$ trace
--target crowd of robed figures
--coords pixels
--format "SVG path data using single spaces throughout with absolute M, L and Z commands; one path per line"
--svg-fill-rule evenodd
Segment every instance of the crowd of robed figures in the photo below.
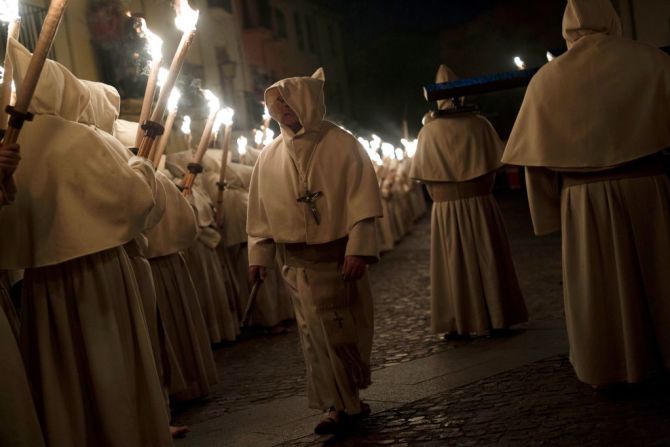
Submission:
M 2 310 L 3 348 L 7 353 L 2 376 L 2 416 L 0 438 L 9 445 L 171 445 L 171 434 L 184 434 L 184 428 L 169 426 L 172 406 L 207 396 L 218 377 L 211 346 L 237 338 L 253 284 L 248 282 L 247 211 L 252 172 L 261 149 L 248 148 L 244 155 L 226 164 L 223 212 L 217 216 L 215 205 L 219 197 L 222 150 L 211 148 L 202 159 L 202 170 L 186 195 L 180 187 L 194 155 L 190 148 L 164 156 L 157 165 L 132 153 L 139 124 L 118 119 L 120 99 L 114 87 L 77 79 L 66 67 L 47 60 L 30 107 L 36 118 L 26 125 L 17 146 L 3 146 L 0 161 L 7 175 L 3 176 L 1 224 L 8 230 L 2 239 Z M 385 184 L 387 217 L 373 224 L 384 235 L 386 251 L 409 231 L 412 223 L 427 211 L 421 191 L 406 176 L 410 164 L 386 157 L 378 163 L 375 185 Z M 274 258 L 253 301 L 246 324 L 282 333 L 282 324 L 295 318 L 289 291 L 281 278 L 280 257 Z M 16 84 L 20 85 L 32 55 L 13 38 L 8 45 Z M 13 303 L 12 294 L 21 285 L 21 297 Z

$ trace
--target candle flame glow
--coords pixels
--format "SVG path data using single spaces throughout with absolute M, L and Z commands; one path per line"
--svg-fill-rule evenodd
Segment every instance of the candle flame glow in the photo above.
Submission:
M 272 117 L 271 116 L 268 109 L 266 104 L 264 103 L 263 102 L 264 109 L 262 117 L 264 121 L 268 120 Z
M 217 115 L 216 120 L 214 125 L 214 129 L 217 130 L 224 126 L 229 126 L 233 124 L 234 111 L 231 107 L 226 107 L 221 109 Z
M 179 102 L 181 97 L 181 93 L 179 89 L 175 88 L 171 91 L 171 93 L 169 97 L 167 105 L 168 113 L 174 113 L 177 111 Z
M 526 68 L 526 64 L 525 63 L 519 56 L 515 56 L 514 58 L 514 62 L 517 67 L 519 70 L 523 70 Z
M 156 61 L 162 59 L 162 50 L 163 40 L 151 31 L 148 27 L 144 18 L 140 18 L 140 29 L 142 36 L 147 40 L 148 46 L 148 50 L 151 55 L 153 61 Z
M 187 115 L 183 116 L 183 121 L 181 127 L 181 132 L 185 135 L 190 135 L 191 131 L 191 118 Z
M 178 29 L 185 33 L 195 31 L 199 16 L 199 11 L 191 8 L 187 0 L 176 0 L 175 5 L 176 16 L 175 19 L 175 24 Z
M 550 62 L 554 59 L 555 59 L 555 56 L 549 51 L 547 51 L 546 54 L 547 61 Z
M 246 154 L 247 150 L 247 144 L 248 140 L 244 136 L 240 136 L 237 140 L 237 147 L 239 155 L 243 155 Z
M 208 104 L 209 109 L 212 114 L 217 112 L 220 108 L 220 102 L 217 96 L 211 91 L 206 89 L 202 91 L 206 100 Z
M 0 0 L 0 21 L 5 22 L 10 22 L 19 18 L 19 4 L 18 0 Z
M 405 158 L 405 154 L 403 150 L 399 148 L 396 148 L 395 151 L 395 156 L 397 160 L 401 161 Z

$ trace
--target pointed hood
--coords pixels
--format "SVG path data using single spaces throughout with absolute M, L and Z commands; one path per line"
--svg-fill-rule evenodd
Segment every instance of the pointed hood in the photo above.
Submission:
M 326 113 L 323 88 L 324 87 L 325 77 L 323 69 L 319 68 L 311 77 L 296 77 L 284 79 L 274 84 L 266 90 L 265 95 L 266 104 L 268 104 L 268 93 L 272 90 L 276 90 L 296 114 L 299 119 L 303 129 L 299 133 L 307 133 L 319 130 Z M 292 131 L 280 124 L 283 135 L 293 137 L 294 135 Z M 279 122 L 276 116 L 271 117 Z
M 583 37 L 588 35 L 600 33 L 615 36 L 622 36 L 622 28 L 620 19 L 615 10 L 610 0 L 568 0 L 563 19 L 563 35 L 569 49 L 576 42 Z
M 88 105 L 78 120 L 80 123 L 92 125 L 108 133 L 112 134 L 114 130 L 114 125 L 119 115 L 120 109 L 120 97 L 118 91 L 112 86 L 102 83 L 84 80 L 80 81 L 89 89 L 90 95 L 90 100 Z
M 452 81 L 459 79 L 459 77 L 447 66 L 445 64 L 441 64 L 438 69 L 436 76 L 436 83 L 444 83 Z M 437 100 L 438 110 L 447 110 L 453 108 L 453 102 L 449 99 Z
M 77 122 L 84 111 L 89 105 L 91 93 L 88 88 L 65 67 L 57 62 L 46 60 L 28 111 L 37 115 L 55 115 L 69 121 Z M 10 37 L 8 46 L 9 55 L 14 69 L 13 78 L 18 91 L 24 79 L 32 56 L 29 50 L 14 39 Z

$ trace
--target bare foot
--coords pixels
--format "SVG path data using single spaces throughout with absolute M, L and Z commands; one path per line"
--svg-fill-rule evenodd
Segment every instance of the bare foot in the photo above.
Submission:
M 190 431 L 188 427 L 189 426 L 171 426 L 169 427 L 170 433 L 172 438 L 176 439 L 180 438 L 184 438 L 189 431 Z

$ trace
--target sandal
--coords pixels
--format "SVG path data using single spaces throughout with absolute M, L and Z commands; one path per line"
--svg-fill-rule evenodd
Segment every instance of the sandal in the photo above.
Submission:
M 314 430 L 315 434 L 319 435 L 336 434 L 347 430 L 350 425 L 350 421 L 348 415 L 342 411 L 336 412 L 331 410 L 326 417 L 322 421 L 318 423 Z
M 361 409 L 360 413 L 356 416 L 363 418 L 370 416 L 371 412 L 371 410 L 370 405 L 362 401 L 361 400 L 360 406 L 361 404 Z

